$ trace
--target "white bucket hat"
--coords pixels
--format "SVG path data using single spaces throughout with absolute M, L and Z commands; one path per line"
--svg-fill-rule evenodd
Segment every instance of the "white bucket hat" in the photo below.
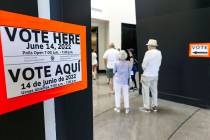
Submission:
M 158 46 L 157 41 L 158 40 L 153 39 L 149 39 L 148 43 L 145 45 L 150 46 L 156 46 L 157 47 Z

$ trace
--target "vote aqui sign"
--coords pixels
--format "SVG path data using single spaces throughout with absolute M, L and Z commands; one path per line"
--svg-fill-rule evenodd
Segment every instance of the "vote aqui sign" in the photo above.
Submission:
M 0 114 L 6 113 L 15 110 L 52 98 L 67 94 L 87 88 L 87 74 L 86 51 L 86 27 L 82 26 L 44 19 L 18 14 L 2 11 L 0 11 L 0 67 L 1 65 L 0 74 L 1 79 L 0 82 Z
M 189 57 L 202 58 L 210 58 L 210 43 L 191 43 L 189 46 Z

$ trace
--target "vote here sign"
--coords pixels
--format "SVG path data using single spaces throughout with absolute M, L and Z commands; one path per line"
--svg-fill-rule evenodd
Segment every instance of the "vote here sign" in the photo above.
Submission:
M 5 113 L 52 98 L 67 94 L 87 88 L 87 75 L 86 52 L 86 27 L 82 26 L 44 19 L 23 15 L 2 11 L 0 11 L 0 66 L 1 64 L 0 74 L 1 78 L 0 83 L 0 114 Z
M 198 57 L 203 58 L 210 58 L 210 43 L 191 43 L 189 46 L 189 57 L 193 57 L 200 58 Z

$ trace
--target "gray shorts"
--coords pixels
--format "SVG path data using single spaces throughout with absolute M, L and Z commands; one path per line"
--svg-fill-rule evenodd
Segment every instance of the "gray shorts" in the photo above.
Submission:
M 113 75 L 113 69 L 108 69 L 107 67 L 106 73 L 108 78 L 113 78 L 114 73 Z

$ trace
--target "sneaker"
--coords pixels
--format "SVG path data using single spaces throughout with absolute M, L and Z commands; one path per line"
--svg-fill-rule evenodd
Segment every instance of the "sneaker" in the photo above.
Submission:
M 129 113 L 129 109 L 126 109 L 125 112 L 125 114 L 128 114 Z
M 159 111 L 158 110 L 158 108 L 159 107 L 156 106 L 152 107 L 152 111 L 155 112 Z
M 120 113 L 120 109 L 118 108 L 114 108 L 114 111 L 118 113 Z
M 151 111 L 152 110 L 142 107 L 140 107 L 139 110 L 143 112 L 150 113 Z
M 129 90 L 134 90 L 134 88 L 132 87 L 130 87 Z
M 136 90 L 139 88 L 135 87 L 132 89 Z

